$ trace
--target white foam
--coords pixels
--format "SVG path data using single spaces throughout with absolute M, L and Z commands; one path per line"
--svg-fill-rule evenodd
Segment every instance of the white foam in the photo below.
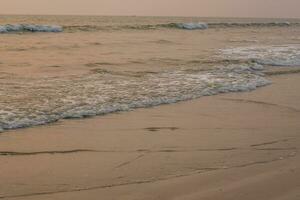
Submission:
M 12 24 L 9 24 L 5 25 L 0 25 L 0 33 L 20 32 L 62 32 L 63 30 L 64 29 L 60 26 L 54 25 L 44 25 L 26 24 L 18 24 L 10 25 Z

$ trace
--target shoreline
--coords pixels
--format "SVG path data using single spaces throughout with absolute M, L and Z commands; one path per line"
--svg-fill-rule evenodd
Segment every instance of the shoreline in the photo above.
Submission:
M 230 199 L 234 198 L 247 199 L 298 199 L 300 194 L 299 190 L 300 186 L 299 177 L 300 158 L 298 154 L 300 122 L 300 84 L 300 74 L 290 74 L 279 76 L 269 76 L 274 83 L 250 92 L 221 94 L 212 96 L 205 96 L 198 99 L 148 108 L 142 108 L 127 112 L 123 112 L 83 119 L 63 120 L 49 125 L 6 131 L 0 134 L 0 173 L 0 198 L 5 199 L 41 199 L 111 199 L 189 199 Z M 276 184 L 278 178 L 282 181 Z
M 163 103 L 156 105 L 151 105 L 149 106 L 132 108 L 128 110 L 115 111 L 102 114 L 93 115 L 89 115 L 81 117 L 75 118 L 77 117 L 71 118 L 61 118 L 57 120 L 49 122 L 44 124 L 30 125 L 18 128 L 5 129 L 1 129 L 1 126 L 0 129 L 0 134 L 1 134 L 16 130 L 20 130 L 44 126 L 49 126 L 54 125 L 61 122 L 72 120 L 83 120 L 93 118 L 102 117 L 108 115 L 132 112 L 139 109 L 149 109 L 154 108 L 159 106 L 170 105 L 176 104 L 184 102 L 193 101 L 200 99 L 204 97 L 216 96 L 226 94 L 242 93 L 254 91 L 263 87 L 267 87 L 268 85 L 272 84 L 272 82 L 261 86 L 257 86 L 256 89 L 252 89 L 249 91 L 227 92 L 201 96 L 197 98 L 194 98 L 186 100 L 180 100 L 170 103 Z M 300 71 L 299 66 L 295 67 L 297 66 L 292 67 L 286 66 L 284 68 L 280 67 L 273 67 L 267 66 L 266 69 L 262 70 L 262 71 L 265 75 L 267 78 L 267 80 L 271 80 L 272 77 L 276 76 L 289 75 L 296 74 L 300 74 Z

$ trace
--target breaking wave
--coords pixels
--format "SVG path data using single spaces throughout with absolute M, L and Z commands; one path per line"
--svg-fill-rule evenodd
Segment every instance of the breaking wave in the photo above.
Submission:
M 0 33 L 11 33 L 28 32 L 62 32 L 63 30 L 64 29 L 60 26 L 54 25 L 44 25 L 26 24 L 9 24 L 5 25 L 0 25 Z

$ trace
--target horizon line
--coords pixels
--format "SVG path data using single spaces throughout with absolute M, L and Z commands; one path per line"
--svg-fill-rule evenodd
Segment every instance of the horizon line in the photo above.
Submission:
M 103 14 L 31 14 L 17 13 L 19 14 L 13 13 L 0 13 L 0 16 L 83 16 L 81 17 L 90 16 L 109 17 L 171 17 L 190 18 L 223 18 L 246 19 L 300 19 L 300 18 L 296 17 L 263 17 L 245 16 L 198 16 L 194 15 L 188 16 L 183 16 L 177 15 L 179 16 L 165 15 L 123 15 Z

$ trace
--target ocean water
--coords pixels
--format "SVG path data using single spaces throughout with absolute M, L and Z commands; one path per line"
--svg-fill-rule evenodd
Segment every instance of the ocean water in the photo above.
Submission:
M 79 118 L 160 105 L 198 98 L 209 95 L 216 95 L 221 93 L 249 91 L 272 83 L 264 73 L 265 69 L 293 67 L 298 68 L 300 64 L 300 20 L 292 19 L 229 19 L 207 18 L 154 17 L 64 16 L 0 16 L 0 131 L 45 124 L 68 118 Z

